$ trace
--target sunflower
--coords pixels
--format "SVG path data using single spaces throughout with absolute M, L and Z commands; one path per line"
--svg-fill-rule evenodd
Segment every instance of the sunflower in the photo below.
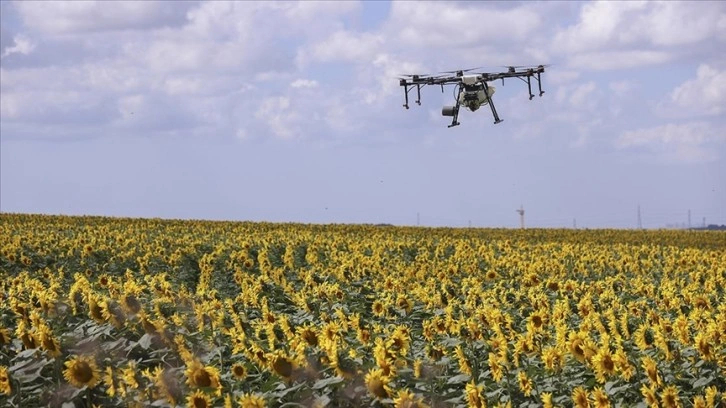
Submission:
M 674 385 L 670 385 L 665 388 L 662 393 L 661 397 L 662 407 L 665 408 L 680 408 L 681 404 L 678 395 L 678 389 Z
M 529 397 L 532 392 L 533 385 L 531 380 L 524 371 L 518 371 L 518 379 L 519 387 L 525 396 Z
M 366 374 L 365 379 L 366 386 L 369 392 L 374 396 L 378 398 L 386 398 L 389 393 L 389 388 L 387 384 L 389 380 L 383 373 L 383 369 L 373 369 Z
M 541 395 L 542 402 L 543 406 L 543 408 L 553 408 L 552 394 L 548 392 L 543 392 Z
M 8 370 L 6 366 L 0 366 L 0 394 L 10 395 L 12 391 Z
M 60 356 L 61 354 L 59 342 L 52 334 L 50 330 L 47 326 L 43 325 L 39 331 L 37 335 L 40 339 L 40 344 L 43 349 L 51 356 L 55 358 Z
M 595 408 L 609 408 L 611 405 L 606 392 L 600 387 L 596 387 L 592 392 L 592 396 L 595 403 Z
M 590 402 L 588 398 L 588 394 L 586 390 L 582 387 L 576 387 L 573 391 L 571 396 L 573 401 L 574 407 L 581 408 L 590 408 Z
M 106 387 L 106 394 L 111 397 L 114 397 L 118 393 L 119 389 L 119 383 L 113 372 L 113 368 L 111 366 L 107 366 L 104 373 L 103 378 L 103 382 Z
M 240 408 L 264 408 L 267 406 L 265 401 L 263 397 L 257 394 L 245 393 L 240 397 L 238 401 Z
M 240 363 L 234 363 L 231 368 L 231 372 L 235 378 L 239 380 L 243 380 L 246 379 L 247 375 L 247 371 L 244 365 Z
M 657 364 L 655 360 L 648 356 L 645 356 L 642 361 L 642 367 L 649 379 L 652 384 L 657 386 L 661 384 L 661 378 L 657 368 Z
M 640 389 L 642 395 L 648 407 L 659 407 L 657 397 L 655 391 L 655 386 L 652 385 L 650 386 L 643 384 Z
M 66 368 L 63 373 L 65 380 L 77 388 L 87 387 L 92 388 L 96 386 L 100 379 L 100 372 L 93 356 L 81 355 L 76 355 L 64 363 Z
M 398 390 L 396 398 L 393 398 L 394 408 L 423 408 L 428 406 L 423 403 L 421 398 L 417 398 L 413 393 L 407 390 Z
M 693 407 L 696 408 L 705 408 L 707 407 L 706 402 L 703 396 L 695 396 L 693 400 Z
M 211 401 L 208 395 L 202 392 L 201 390 L 197 389 L 191 394 L 187 396 L 187 408 L 206 408 L 211 407 Z
M 715 357 L 714 352 L 715 351 L 713 345 L 709 341 L 709 336 L 703 332 L 699 332 L 695 337 L 694 341 L 697 349 L 704 360 L 709 361 L 714 360 Z
M 383 317 L 385 314 L 386 310 L 384 305 L 381 301 L 377 300 L 373 302 L 372 307 L 372 311 L 375 316 L 379 317 Z
M 593 368 L 594 369 L 597 381 L 603 384 L 605 383 L 608 377 L 612 376 L 615 372 L 615 363 L 612 354 L 607 346 L 602 346 L 592 358 Z
M 492 377 L 496 382 L 501 382 L 503 375 L 503 369 L 500 363 L 498 355 L 490 352 L 488 356 L 488 361 Z
M 267 359 L 270 363 L 270 369 L 276 374 L 281 377 L 288 380 L 291 376 L 295 367 L 294 361 L 286 355 L 280 351 L 270 354 Z
M 568 348 L 571 354 L 579 361 L 584 363 L 586 360 L 586 354 L 585 350 L 584 339 L 585 335 L 581 333 L 571 332 L 569 335 Z
M 8 328 L 0 327 L 0 346 L 8 344 L 10 344 L 11 340 L 11 339 Z
M 210 388 L 215 389 L 218 395 L 221 393 L 220 376 L 217 368 L 203 365 L 199 360 L 192 360 L 187 366 L 185 372 L 187 379 L 187 384 L 196 388 Z

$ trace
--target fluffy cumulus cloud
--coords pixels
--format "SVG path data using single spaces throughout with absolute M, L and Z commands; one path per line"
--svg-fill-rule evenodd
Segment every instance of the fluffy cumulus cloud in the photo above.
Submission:
M 717 128 L 706 122 L 692 122 L 683 124 L 669 124 L 623 132 L 616 140 L 616 147 L 623 149 L 629 149 L 634 148 L 655 156 L 660 159 L 679 162 L 695 162 L 712 161 L 719 158 L 719 150 L 723 150 L 723 143 L 726 143 L 726 133 L 723 127 Z
M 676 107 L 695 114 L 712 115 L 719 115 L 726 112 L 726 69 L 720 70 L 707 64 L 701 64 L 697 70 L 696 77 L 686 81 L 674 89 L 670 96 L 670 102 Z

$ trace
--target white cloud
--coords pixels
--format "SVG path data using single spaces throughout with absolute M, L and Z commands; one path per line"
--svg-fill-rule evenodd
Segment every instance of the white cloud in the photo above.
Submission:
M 719 151 L 713 147 L 722 146 L 726 139 L 726 134 L 723 129 L 718 129 L 706 122 L 694 122 L 683 124 L 670 124 L 623 132 L 615 141 L 615 146 L 620 149 L 643 149 L 648 152 L 668 161 L 685 162 L 712 161 L 719 159 Z
M 22 1 L 14 4 L 27 28 L 49 34 L 63 34 L 134 29 L 145 29 L 183 22 L 185 9 L 197 3 L 186 2 L 126 1 Z
M 347 31 L 338 31 L 323 41 L 314 45 L 308 49 L 303 49 L 299 51 L 296 59 L 299 66 L 304 67 L 313 62 L 335 62 L 339 61 L 348 62 L 361 62 L 371 58 L 375 54 L 380 51 L 384 42 L 383 37 L 377 34 L 367 33 L 354 33 Z
M 628 50 L 624 51 L 618 50 L 617 51 L 585 52 L 573 54 L 569 59 L 569 65 L 574 68 L 590 70 L 607 70 L 632 68 L 665 63 L 674 58 L 672 54 L 664 51 L 646 50 Z
M 578 23 L 558 33 L 554 42 L 569 52 L 582 52 L 618 46 L 634 46 L 648 44 L 659 46 L 673 46 L 697 43 L 708 39 L 718 34 L 721 19 L 726 15 L 726 7 L 720 2 L 659 2 L 629 1 L 625 2 L 600 1 L 587 3 L 583 5 Z
M 26 36 L 22 34 L 18 34 L 13 37 L 14 46 L 6 47 L 1 54 L 0 58 L 4 58 L 12 54 L 18 53 L 23 55 L 27 55 L 31 53 L 35 48 L 36 44 Z
M 290 87 L 295 88 L 314 88 L 318 86 L 319 85 L 317 81 L 308 79 L 301 79 L 303 78 L 293 81 L 290 85 Z
M 726 112 L 726 70 L 719 70 L 708 65 L 703 64 L 698 67 L 696 78 L 688 80 L 674 89 L 670 96 L 670 102 L 677 108 L 693 114 L 718 115 Z
M 542 18 L 532 7 L 525 6 L 508 9 L 497 9 L 486 3 L 419 2 L 392 2 L 390 19 L 387 23 L 389 30 L 397 35 L 386 38 L 406 46 L 421 49 L 432 47 L 466 48 L 484 44 L 496 44 L 502 41 L 521 41 L 541 28 Z
M 665 1 L 636 2 L 599 1 L 586 3 L 582 6 L 578 22 L 555 33 L 552 49 L 554 53 L 568 60 L 570 66 L 591 70 L 603 70 L 629 68 L 664 63 L 681 56 L 713 58 L 712 46 L 726 39 L 721 26 L 726 14 L 726 2 L 685 2 Z

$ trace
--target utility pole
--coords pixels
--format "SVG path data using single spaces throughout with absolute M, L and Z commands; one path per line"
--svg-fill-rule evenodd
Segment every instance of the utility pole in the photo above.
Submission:
M 573 218 L 573 229 L 577 229 L 577 225 L 576 218 Z
M 421 213 L 417 212 L 417 226 L 420 226 L 420 214 Z
M 638 205 L 637 212 L 637 217 L 638 229 L 642 229 L 642 222 L 640 205 Z
M 521 204 L 520 209 L 516 210 L 517 214 L 518 212 L 520 216 L 520 225 L 521 229 L 523 229 L 525 228 L 524 219 L 524 214 L 525 212 L 523 208 L 523 204 L 522 206 Z
M 691 229 L 691 211 L 689 208 L 688 213 L 688 229 Z

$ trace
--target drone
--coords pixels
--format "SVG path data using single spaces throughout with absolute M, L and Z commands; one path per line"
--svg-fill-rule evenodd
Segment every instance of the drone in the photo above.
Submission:
M 542 89 L 541 75 L 548 65 L 540 65 L 536 66 L 508 66 L 506 72 L 474 72 L 482 68 L 474 68 L 442 72 L 438 75 L 418 74 L 403 74 L 400 79 L 400 86 L 404 87 L 405 102 L 402 106 L 409 110 L 409 93 L 415 89 L 417 94 L 416 104 L 421 105 L 421 89 L 427 85 L 440 85 L 443 94 L 445 86 L 454 85 L 455 105 L 442 107 L 442 116 L 452 117 L 452 123 L 447 127 L 451 128 L 460 124 L 458 120 L 459 110 L 462 105 L 473 112 L 485 105 L 489 105 L 494 118 L 494 125 L 503 121 L 499 116 L 493 102 L 492 97 L 496 89 L 490 82 L 501 79 L 503 86 L 505 78 L 517 78 L 527 83 L 530 101 L 536 96 L 532 93 L 532 78 L 537 81 L 540 97 L 545 93 Z

